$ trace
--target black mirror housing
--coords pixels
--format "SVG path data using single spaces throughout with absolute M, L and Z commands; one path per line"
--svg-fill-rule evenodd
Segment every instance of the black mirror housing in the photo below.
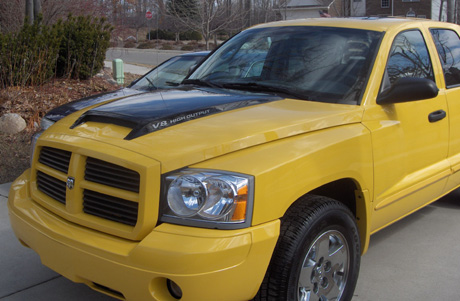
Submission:
M 377 104 L 386 104 L 406 102 L 433 98 L 437 96 L 439 91 L 435 83 L 431 80 L 423 78 L 416 78 L 407 77 L 403 78 L 399 78 L 390 88 L 383 92 L 378 95 L 377 100 Z

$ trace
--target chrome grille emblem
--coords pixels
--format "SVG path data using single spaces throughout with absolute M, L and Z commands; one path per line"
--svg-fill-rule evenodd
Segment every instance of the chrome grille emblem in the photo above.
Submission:
M 70 190 L 74 188 L 75 183 L 75 179 L 72 177 L 68 177 L 67 180 L 66 185 L 69 189 Z

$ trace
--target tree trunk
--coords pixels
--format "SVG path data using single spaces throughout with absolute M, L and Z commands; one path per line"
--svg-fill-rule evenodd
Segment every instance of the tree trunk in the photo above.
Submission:
M 455 4 L 455 0 L 447 0 L 447 22 L 454 22 L 454 16 Z
M 439 14 L 439 18 L 438 21 L 442 21 L 443 9 L 444 4 L 444 0 L 440 0 Z
M 33 0 L 33 8 L 34 20 L 38 20 L 39 16 L 39 15 L 41 12 L 41 4 L 40 0 Z
M 28 18 L 29 23 L 32 24 L 34 20 L 34 11 L 33 0 L 26 0 L 25 5 L 25 14 L 26 18 Z

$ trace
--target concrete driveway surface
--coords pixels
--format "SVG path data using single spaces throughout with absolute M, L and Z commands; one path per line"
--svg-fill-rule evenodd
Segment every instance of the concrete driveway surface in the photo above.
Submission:
M 460 233 L 460 190 L 456 190 L 440 200 L 422 209 L 372 236 L 369 251 L 362 257 L 361 270 L 353 301 L 398 300 L 416 300 L 421 301 L 444 300 L 460 300 L 460 242 L 456 241 Z M 19 244 L 10 227 L 7 209 L 7 197 L 10 184 L 2 184 L 0 188 L 0 300 L 7 301 L 32 300 L 36 301 L 73 300 L 116 300 L 92 290 L 82 284 L 76 284 L 57 274 L 41 264 L 37 254 Z

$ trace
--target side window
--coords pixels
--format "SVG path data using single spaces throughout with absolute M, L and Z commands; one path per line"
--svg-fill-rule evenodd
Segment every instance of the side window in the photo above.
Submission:
M 425 78 L 434 80 L 432 65 L 426 45 L 425 41 L 420 31 L 416 30 L 410 30 L 398 34 L 394 40 L 391 48 L 382 86 L 382 91 L 390 87 L 397 79 L 405 77 L 410 77 Z
M 439 56 L 442 64 L 447 88 L 460 85 L 460 39 L 456 32 L 446 29 L 431 29 L 431 31 Z

